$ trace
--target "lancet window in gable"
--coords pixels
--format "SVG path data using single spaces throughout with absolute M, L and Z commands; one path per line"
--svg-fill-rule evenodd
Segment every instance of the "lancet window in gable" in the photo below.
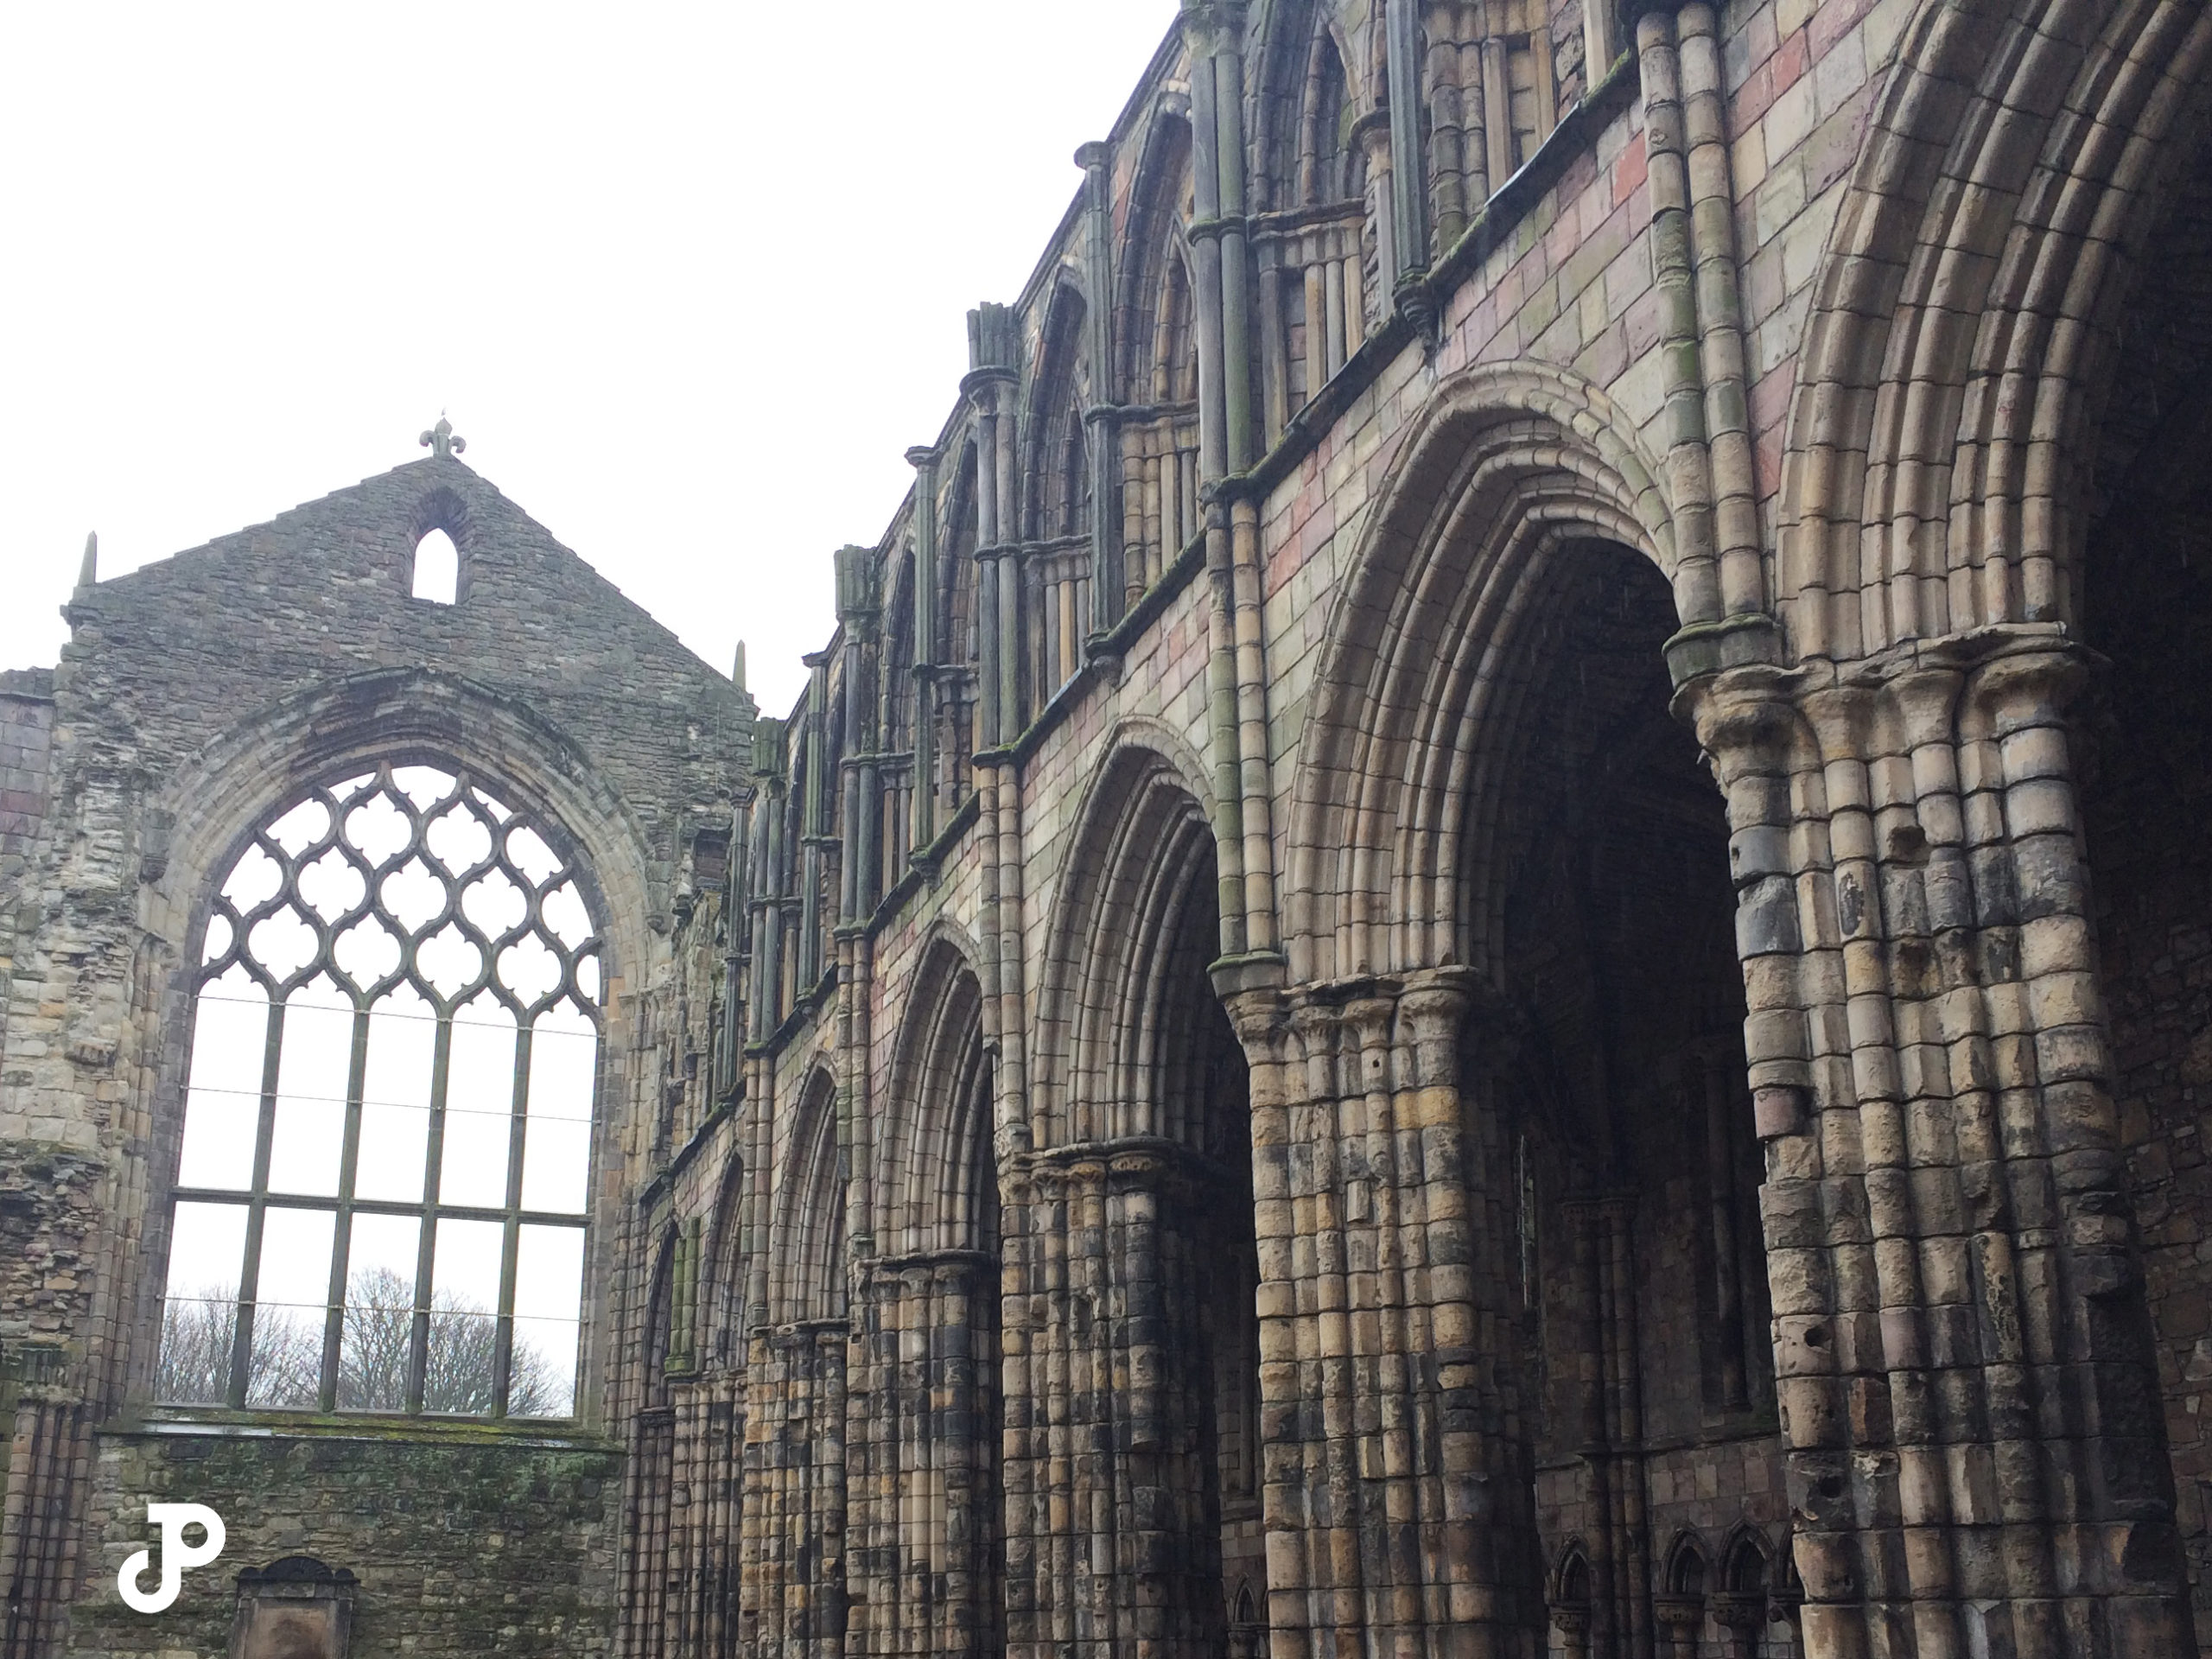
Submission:
M 170 1222 L 165 1307 L 151 1394 L 159 1404 L 550 1418 L 573 1415 L 604 963 L 582 867 L 556 828 L 512 807 L 465 773 L 425 764 L 362 770 L 311 789 L 256 830 L 221 879 L 205 923 Z

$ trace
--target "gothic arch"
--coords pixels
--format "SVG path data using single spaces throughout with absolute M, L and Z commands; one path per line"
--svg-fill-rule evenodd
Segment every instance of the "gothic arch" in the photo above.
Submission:
M 1788 426 L 1780 499 L 1779 604 L 1799 658 L 1854 658 L 1910 639 L 2007 623 L 2078 622 L 2086 488 L 2134 256 L 2167 190 L 2183 124 L 2202 121 L 2212 15 L 2186 0 L 2067 0 L 1972 12 L 1925 0 L 1906 29 L 1843 201 L 1817 284 Z
M 741 1158 L 732 1154 L 725 1170 L 702 1253 L 708 1266 L 702 1278 L 702 1351 L 722 1367 L 734 1366 L 743 1354 L 746 1325 L 747 1255 L 744 1221 L 748 1192 L 747 1169 Z
M 894 1049 L 888 1098 L 893 1109 L 883 1152 L 883 1188 L 890 1204 L 879 1236 L 888 1253 L 974 1249 L 987 1198 L 978 1189 L 981 1179 L 994 1179 L 988 1156 L 991 1135 L 988 1061 L 983 1041 L 983 1004 L 972 943 L 941 922 L 921 950 Z
M 1349 71 L 1357 59 L 1350 48 L 1332 0 L 1284 0 L 1268 16 L 1255 118 L 1254 151 L 1260 162 L 1258 192 L 1262 211 L 1290 211 L 1350 199 L 1357 190 L 1329 189 L 1325 175 L 1329 155 L 1320 145 L 1340 143 L 1340 135 L 1322 130 L 1332 119 L 1357 106 L 1360 92 Z
M 1183 261 L 1184 199 L 1190 188 L 1192 138 L 1188 119 L 1175 100 L 1164 99 L 1155 110 L 1147 132 L 1131 198 L 1132 207 L 1118 264 L 1120 276 L 1113 338 L 1117 343 L 1124 402 L 1142 405 L 1173 399 L 1156 397 L 1155 385 L 1160 371 L 1158 340 L 1164 313 L 1169 311 L 1171 267 Z
M 1491 809 L 1503 743 L 1529 696 L 1523 657 L 1530 620 L 1544 613 L 1563 547 L 1593 541 L 1632 549 L 1671 576 L 1675 539 L 1659 476 L 1604 393 L 1559 370 L 1515 363 L 1474 368 L 1440 385 L 1395 456 L 1329 617 L 1321 671 L 1294 784 L 1286 882 L 1286 934 L 1293 978 L 1302 982 L 1462 962 L 1495 967 L 1494 892 L 1461 890 L 1462 879 L 1489 880 L 1478 814 Z
M 828 1067 L 817 1065 L 800 1089 L 784 1171 L 770 1256 L 770 1302 L 781 1323 L 844 1318 L 848 1290 L 845 1255 L 847 1174 L 837 1118 L 837 1090 Z
M 175 827 L 141 917 L 149 931 L 182 946 L 213 878 L 257 823 L 302 785 L 351 766 L 419 760 L 465 767 L 574 837 L 589 874 L 592 899 L 608 937 L 609 1014 L 615 1013 L 620 976 L 636 973 L 651 957 L 652 917 L 665 898 L 648 886 L 652 843 L 634 815 L 570 738 L 523 702 L 456 676 L 426 669 L 376 671 L 302 692 L 238 723 L 181 768 L 150 810 Z
M 153 1126 L 140 1176 L 149 1223 L 117 1262 L 118 1283 L 129 1285 L 133 1330 L 158 1330 L 163 1286 L 136 1262 L 162 1263 L 169 1247 L 168 1199 L 183 1119 L 184 1067 L 194 975 L 216 883 L 257 827 L 307 785 L 383 762 L 432 764 L 472 775 L 574 848 L 576 879 L 600 926 L 603 976 L 602 1084 L 594 1125 L 594 1167 L 601 1167 L 640 1103 L 621 1090 L 619 1057 L 631 1038 L 628 988 L 653 960 L 652 917 L 666 898 L 650 876 L 652 842 L 633 813 L 568 735 L 523 703 L 458 676 L 418 668 L 375 671 L 302 690 L 237 723 L 182 765 L 147 808 L 148 822 L 168 827 L 167 843 L 149 847 L 137 898 L 144 941 L 135 955 L 132 1000 L 162 1034 L 153 1065 L 133 1069 L 146 1121 Z M 594 1200 L 588 1228 L 575 1403 L 579 1421 L 601 1421 L 607 1408 L 610 1323 L 620 1312 L 590 1287 L 602 1282 L 620 1244 L 612 1215 Z M 139 1344 L 129 1361 L 127 1387 L 144 1387 L 156 1359 L 150 1344 Z
M 1143 721 L 1118 731 L 1093 779 L 1063 864 L 1064 876 L 1052 906 L 1042 1005 L 1068 1012 L 1039 1031 L 1033 1144 L 1039 1147 L 1133 1135 L 1175 1135 L 1179 1128 L 1162 1116 L 1159 1006 L 1175 943 L 1200 909 L 1211 910 L 1216 846 L 1204 775 L 1184 746 Z M 1217 936 L 1205 941 L 1209 957 L 1217 947 Z
M 1031 539 L 1049 539 L 1081 534 L 1087 529 L 1086 505 L 1091 486 L 1083 416 L 1094 376 L 1088 359 L 1086 299 L 1078 283 L 1065 270 L 1058 277 L 1047 303 L 1025 425 L 1028 446 L 1026 516 Z

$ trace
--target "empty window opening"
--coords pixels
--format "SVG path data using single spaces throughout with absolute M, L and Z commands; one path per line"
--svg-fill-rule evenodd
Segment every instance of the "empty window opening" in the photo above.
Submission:
M 258 828 L 213 898 L 196 995 L 156 1397 L 165 1403 L 562 1419 L 574 1414 L 602 984 L 601 939 L 582 890 L 582 871 L 546 829 L 454 771 L 405 764 L 365 771 L 310 791 Z
M 444 530 L 434 529 L 423 536 L 413 553 L 411 597 L 446 605 L 454 604 L 457 598 L 460 568 L 460 554 L 450 536 Z

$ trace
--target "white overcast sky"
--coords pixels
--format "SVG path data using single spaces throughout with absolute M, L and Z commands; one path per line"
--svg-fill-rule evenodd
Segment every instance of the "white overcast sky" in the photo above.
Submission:
M 1106 133 L 1176 13 L 1176 0 L 856 0 L 841 5 L 491 3 L 128 4 L 0 4 L 0 668 L 53 663 L 86 531 L 99 531 L 103 575 L 164 556 L 422 454 L 416 436 L 445 409 L 469 445 L 465 459 L 720 668 L 742 636 L 763 708 L 782 713 L 804 683 L 799 658 L 831 631 L 831 549 L 876 539 L 911 479 L 902 451 L 936 436 L 965 367 L 964 310 L 979 300 L 1014 298 L 1077 186 L 1074 147 Z

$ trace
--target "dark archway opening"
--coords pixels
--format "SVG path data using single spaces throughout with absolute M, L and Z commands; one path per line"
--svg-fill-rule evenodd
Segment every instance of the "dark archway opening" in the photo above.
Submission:
M 2184 169 L 2140 263 L 2141 283 L 2122 315 L 2111 399 L 2096 434 L 2092 523 L 2077 586 L 2082 638 L 2108 665 L 2093 677 L 2077 721 L 2082 818 L 2096 942 L 2112 1039 L 2113 1086 L 2129 1165 L 2163 1402 L 2145 1402 L 2136 1433 L 2150 1440 L 2162 1404 L 2177 1517 L 2188 1552 L 2198 1632 L 2212 1631 L 2212 1449 L 2201 1427 L 2212 1404 L 2212 1312 L 2208 1312 L 2200 1240 L 2212 1233 L 2212 184 L 2202 149 Z M 2120 1486 L 2162 1497 L 2167 1472 L 2155 1456 L 2107 1472 Z
M 1662 645 L 1676 624 L 1668 583 L 1646 559 L 1618 546 L 1591 541 L 1558 549 L 1513 652 L 1519 705 L 1510 721 L 1505 783 L 1468 826 L 1465 934 L 1495 968 L 1504 1005 L 1470 1020 L 1463 1062 L 1478 1108 L 1468 1135 L 1473 1190 L 1510 1205 L 1514 1260 L 1503 1298 L 1521 1334 L 1521 1363 L 1503 1397 L 1524 1416 L 1538 1558 L 1520 1564 L 1522 1584 L 1565 1583 L 1556 1567 L 1574 1539 L 1592 1656 L 1648 1653 L 1665 1640 L 1656 1619 L 1682 1615 L 1665 1581 L 1665 1541 L 1784 1519 L 1766 1283 L 1756 1194 L 1762 1173 L 1745 1078 L 1741 988 L 1724 804 L 1688 731 L 1672 715 Z
M 1157 1254 L 1133 1236 L 1119 1259 L 1140 1273 L 1147 1259 L 1158 1261 L 1157 1318 L 1140 1282 L 1129 1284 L 1129 1339 L 1133 1355 L 1133 1482 L 1157 1481 L 1178 1520 L 1179 1541 L 1167 1601 L 1178 1610 L 1183 1652 L 1250 1657 L 1263 1649 L 1267 1585 L 1259 1461 L 1257 1266 L 1247 1060 L 1206 971 L 1219 948 L 1215 868 L 1209 836 L 1203 855 L 1191 857 L 1165 938 L 1156 944 L 1146 998 L 1158 1131 L 1178 1150 L 1159 1180 Z M 1157 1433 L 1147 1437 L 1141 1355 L 1158 1344 Z

